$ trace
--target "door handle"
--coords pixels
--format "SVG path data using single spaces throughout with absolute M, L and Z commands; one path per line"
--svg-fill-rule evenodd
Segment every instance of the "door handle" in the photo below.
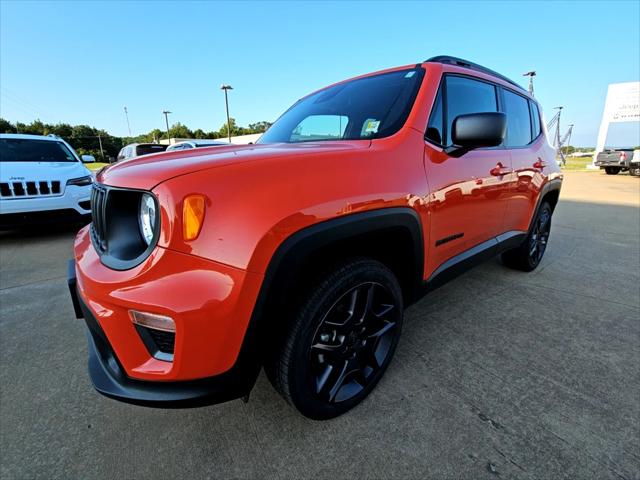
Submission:
M 503 176 L 511 173 L 514 171 L 506 167 L 505 167 L 500 163 L 498 163 L 495 167 L 490 170 L 490 174 L 493 176 Z
M 534 168 L 539 169 L 541 170 L 547 166 L 547 163 L 542 160 L 543 159 L 538 158 L 538 159 L 533 165 Z

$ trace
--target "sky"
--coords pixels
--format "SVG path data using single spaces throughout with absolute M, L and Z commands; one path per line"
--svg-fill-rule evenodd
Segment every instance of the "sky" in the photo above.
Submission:
M 48 123 L 89 124 L 121 137 L 129 134 L 123 108 L 127 106 L 133 135 L 164 127 L 163 110 L 170 110 L 169 123 L 180 122 L 192 129 L 218 130 L 225 121 L 224 93 L 219 89 L 222 83 L 233 85 L 229 95 L 230 112 L 240 126 L 263 120 L 272 121 L 301 96 L 336 81 L 385 68 L 419 62 L 439 54 L 455 55 L 492 68 L 526 86 L 522 73 L 536 69 L 535 92 L 548 121 L 554 114 L 554 106 L 564 105 L 562 125 L 575 124 L 571 144 L 594 147 L 608 84 L 640 80 L 640 1 L 494 2 L 293 2 L 110 2 L 88 1 L 62 2 L 0 0 L 0 116 L 11 121 L 29 122 L 37 118 Z M 610 129 L 607 145 L 640 145 L 640 125 L 619 123 Z

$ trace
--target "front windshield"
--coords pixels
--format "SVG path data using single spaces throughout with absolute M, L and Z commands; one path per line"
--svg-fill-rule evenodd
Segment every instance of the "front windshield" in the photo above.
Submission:
M 21 139 L 13 138 L 0 138 L 0 161 L 7 162 L 76 162 L 78 161 L 71 151 L 61 142 L 48 140 Z
M 285 112 L 262 136 L 257 143 L 290 143 L 381 138 L 394 134 L 402 127 L 409 114 L 424 75 L 423 68 L 412 68 L 362 78 L 346 82 L 323 90 L 302 99 Z

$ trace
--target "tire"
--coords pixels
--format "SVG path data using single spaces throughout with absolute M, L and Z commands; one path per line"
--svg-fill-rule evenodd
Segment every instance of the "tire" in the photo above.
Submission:
M 636 167 L 634 168 L 630 168 L 629 170 L 629 174 L 632 176 L 640 176 L 640 167 Z
M 615 167 L 605 167 L 605 171 L 607 175 L 617 175 L 620 171 L 620 169 Z
M 355 259 L 338 265 L 315 283 L 292 318 L 281 342 L 265 364 L 267 376 L 277 391 L 304 416 L 317 420 L 329 419 L 341 415 L 357 405 L 370 393 L 383 375 L 393 356 L 401 331 L 403 315 L 403 305 L 401 289 L 395 275 L 381 263 L 368 259 Z
M 524 242 L 517 248 L 502 253 L 501 258 L 503 263 L 508 267 L 527 272 L 533 271 L 539 264 L 543 256 L 547 246 L 550 233 L 552 214 L 552 210 L 550 204 L 544 201 L 540 206 L 533 223 L 531 229 Z

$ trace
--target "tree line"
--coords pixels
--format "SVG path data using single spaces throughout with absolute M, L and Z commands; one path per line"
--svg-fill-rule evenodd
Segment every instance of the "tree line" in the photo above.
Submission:
M 12 123 L 0 117 L 0 133 L 14 133 L 44 135 L 52 134 L 61 137 L 75 149 L 79 155 L 92 155 L 99 161 L 109 161 L 117 156 L 120 149 L 131 143 L 148 143 L 157 142 L 161 139 L 172 138 L 188 138 L 203 139 L 228 138 L 228 128 L 226 122 L 219 130 L 206 132 L 201 129 L 192 130 L 179 122 L 172 125 L 168 132 L 158 129 L 154 129 L 147 133 L 133 137 L 119 137 L 110 135 L 107 131 L 86 125 L 72 125 L 65 123 L 49 124 L 36 120 L 28 124 L 20 122 Z M 231 136 L 245 135 L 265 132 L 272 123 L 264 121 L 250 124 L 246 127 L 237 126 L 235 119 L 230 118 Z

